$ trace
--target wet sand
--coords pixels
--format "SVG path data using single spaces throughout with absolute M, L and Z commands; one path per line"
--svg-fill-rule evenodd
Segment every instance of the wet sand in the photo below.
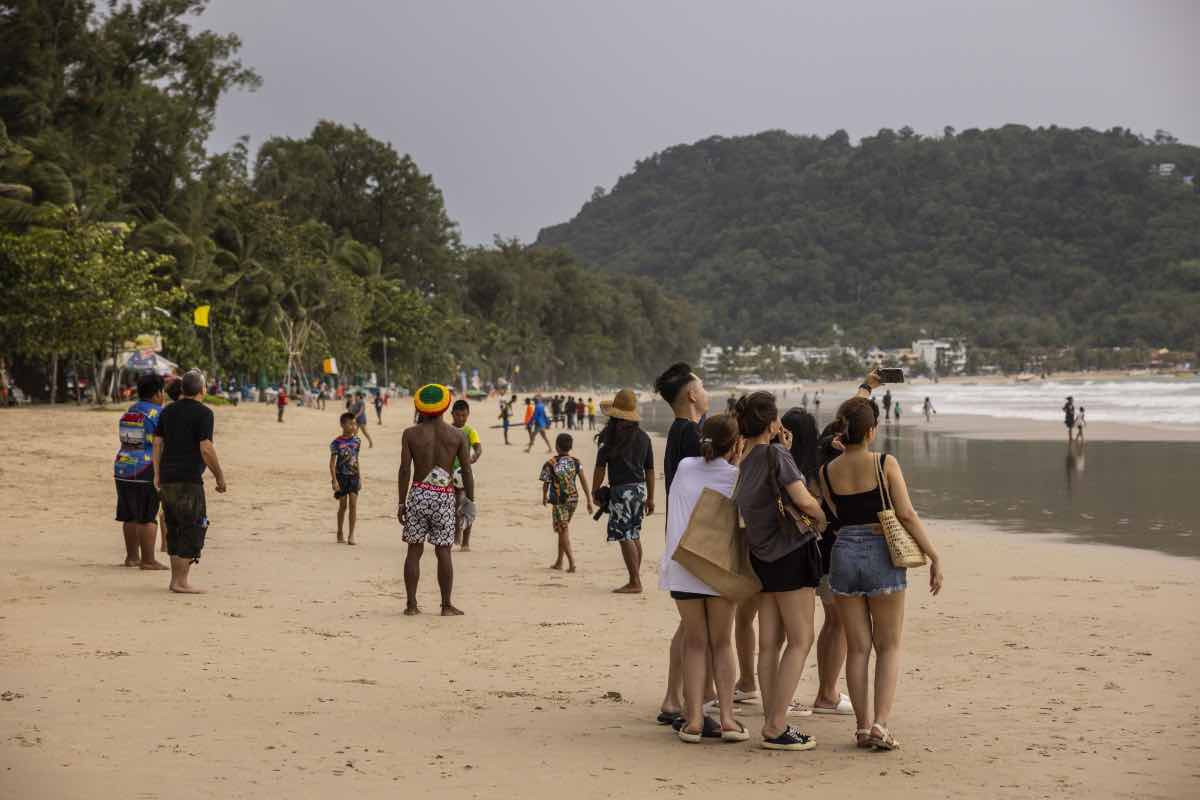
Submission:
M 325 413 L 291 407 L 284 425 L 264 406 L 217 410 L 217 445 L 228 473 L 229 495 L 208 494 L 212 531 L 194 581 L 211 592 L 201 597 L 171 596 L 164 575 L 125 569 L 110 474 L 116 414 L 66 409 L 0 412 L 0 442 L 12 456 L 0 468 L 5 534 L 0 540 L 0 798 L 416 797 L 680 797 L 704 792 L 769 798 L 815 789 L 835 796 L 1184 798 L 1200 794 L 1200 680 L 1194 667 L 1200 657 L 1200 561 L 1140 551 L 1007 535 L 977 523 L 932 521 L 947 564 L 947 590 L 935 600 L 919 589 L 928 573 L 912 572 L 904 671 L 892 724 L 905 749 L 889 755 L 855 750 L 852 722 L 840 717 L 799 720 L 820 746 L 808 754 L 767 753 L 750 744 L 686 746 L 651 722 L 662 694 L 666 642 L 677 616 L 664 593 L 614 597 L 624 570 L 601 525 L 580 514 L 572 528 L 581 571 L 573 576 L 550 571 L 554 540 L 535 480 L 542 456 L 504 447 L 481 404 L 475 418 L 484 441 L 474 552 L 455 556 L 461 618 L 403 617 L 402 546 L 394 516 L 400 431 L 410 412 L 389 408 L 373 449 L 363 450 L 364 481 L 357 549 L 334 544 L 334 502 L 328 497 L 327 446 L 338 429 L 333 405 Z M 645 581 L 652 588 L 662 544 L 662 515 L 647 525 Z M 438 608 L 432 554 L 426 555 L 420 599 L 427 612 Z M 815 670 L 807 670 L 798 695 L 806 701 L 814 694 Z M 595 451 L 584 441 L 575 453 L 588 463 Z M 752 707 L 743 717 L 754 733 L 760 718 Z

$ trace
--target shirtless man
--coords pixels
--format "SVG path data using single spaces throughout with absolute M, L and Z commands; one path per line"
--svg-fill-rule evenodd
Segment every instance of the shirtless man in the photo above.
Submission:
M 405 615 L 421 614 L 416 597 L 420 574 L 420 562 L 426 541 L 435 547 L 438 582 L 441 593 L 441 614 L 446 617 L 464 614 L 450 602 L 453 583 L 452 549 L 457 527 L 457 512 L 453 472 L 456 459 L 460 462 L 465 503 L 463 513 L 467 521 L 475 520 L 474 481 L 471 466 L 471 451 L 466 436 L 442 419 L 451 401 L 450 389 L 438 384 L 429 384 L 418 390 L 414 399 L 418 417 L 417 424 L 404 431 L 402 439 L 402 461 L 398 473 L 399 503 L 397 517 L 403 527 L 403 540 L 409 545 L 403 572 L 407 599 Z M 413 474 L 423 477 L 413 482 Z

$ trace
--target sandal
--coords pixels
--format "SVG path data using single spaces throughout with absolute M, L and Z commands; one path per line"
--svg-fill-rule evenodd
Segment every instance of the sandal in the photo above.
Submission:
M 863 749 L 872 748 L 873 746 L 870 740 L 870 729 L 856 729 L 855 734 L 857 747 Z
M 891 734 L 886 727 L 876 722 L 870 730 L 869 738 L 869 742 L 875 749 L 889 751 L 899 749 L 900 745 L 898 741 Z M 882 735 L 877 735 L 875 731 L 879 731 Z
M 686 723 L 681 719 L 677 729 L 680 740 L 687 743 L 698 743 L 707 738 L 723 738 L 723 732 L 719 723 L 710 717 L 705 716 L 703 721 L 701 731 L 697 732 L 691 732 L 686 729 Z
M 681 712 L 674 712 L 660 711 L 656 719 L 656 724 L 666 726 L 671 725 L 683 716 Z
M 730 731 L 722 729 L 721 739 L 726 742 L 743 742 L 749 739 L 750 735 L 744 725 L 738 722 L 738 729 Z

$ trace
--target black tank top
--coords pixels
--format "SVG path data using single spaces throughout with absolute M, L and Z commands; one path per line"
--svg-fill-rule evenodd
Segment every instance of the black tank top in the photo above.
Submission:
M 836 516 L 842 526 L 879 524 L 877 514 L 884 508 L 879 486 L 864 492 L 845 495 L 839 495 L 833 490 L 828 474 L 828 463 L 822 467 L 824 480 L 833 498 L 836 509 Z M 881 454 L 880 466 L 883 470 L 888 454 Z

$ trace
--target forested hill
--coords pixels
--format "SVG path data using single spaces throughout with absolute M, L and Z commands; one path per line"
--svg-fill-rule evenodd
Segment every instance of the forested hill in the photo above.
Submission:
M 642 161 L 607 194 L 599 188 L 572 221 L 541 230 L 538 246 L 563 246 L 582 260 L 606 270 L 650 276 L 691 299 L 704 312 L 703 330 L 710 339 L 726 343 L 793 341 L 829 342 L 836 323 L 850 342 L 900 344 L 924 330 L 931 335 L 966 335 L 979 345 L 997 347 L 1062 344 L 1200 346 L 1200 195 L 1185 177 L 1200 174 L 1200 151 L 1160 132 L 1153 141 L 1119 128 L 1105 132 L 1010 125 L 999 129 L 952 131 L 936 139 L 885 129 L 854 146 L 843 131 L 824 138 L 773 131 L 736 139 L 718 137 L 670 148 Z

